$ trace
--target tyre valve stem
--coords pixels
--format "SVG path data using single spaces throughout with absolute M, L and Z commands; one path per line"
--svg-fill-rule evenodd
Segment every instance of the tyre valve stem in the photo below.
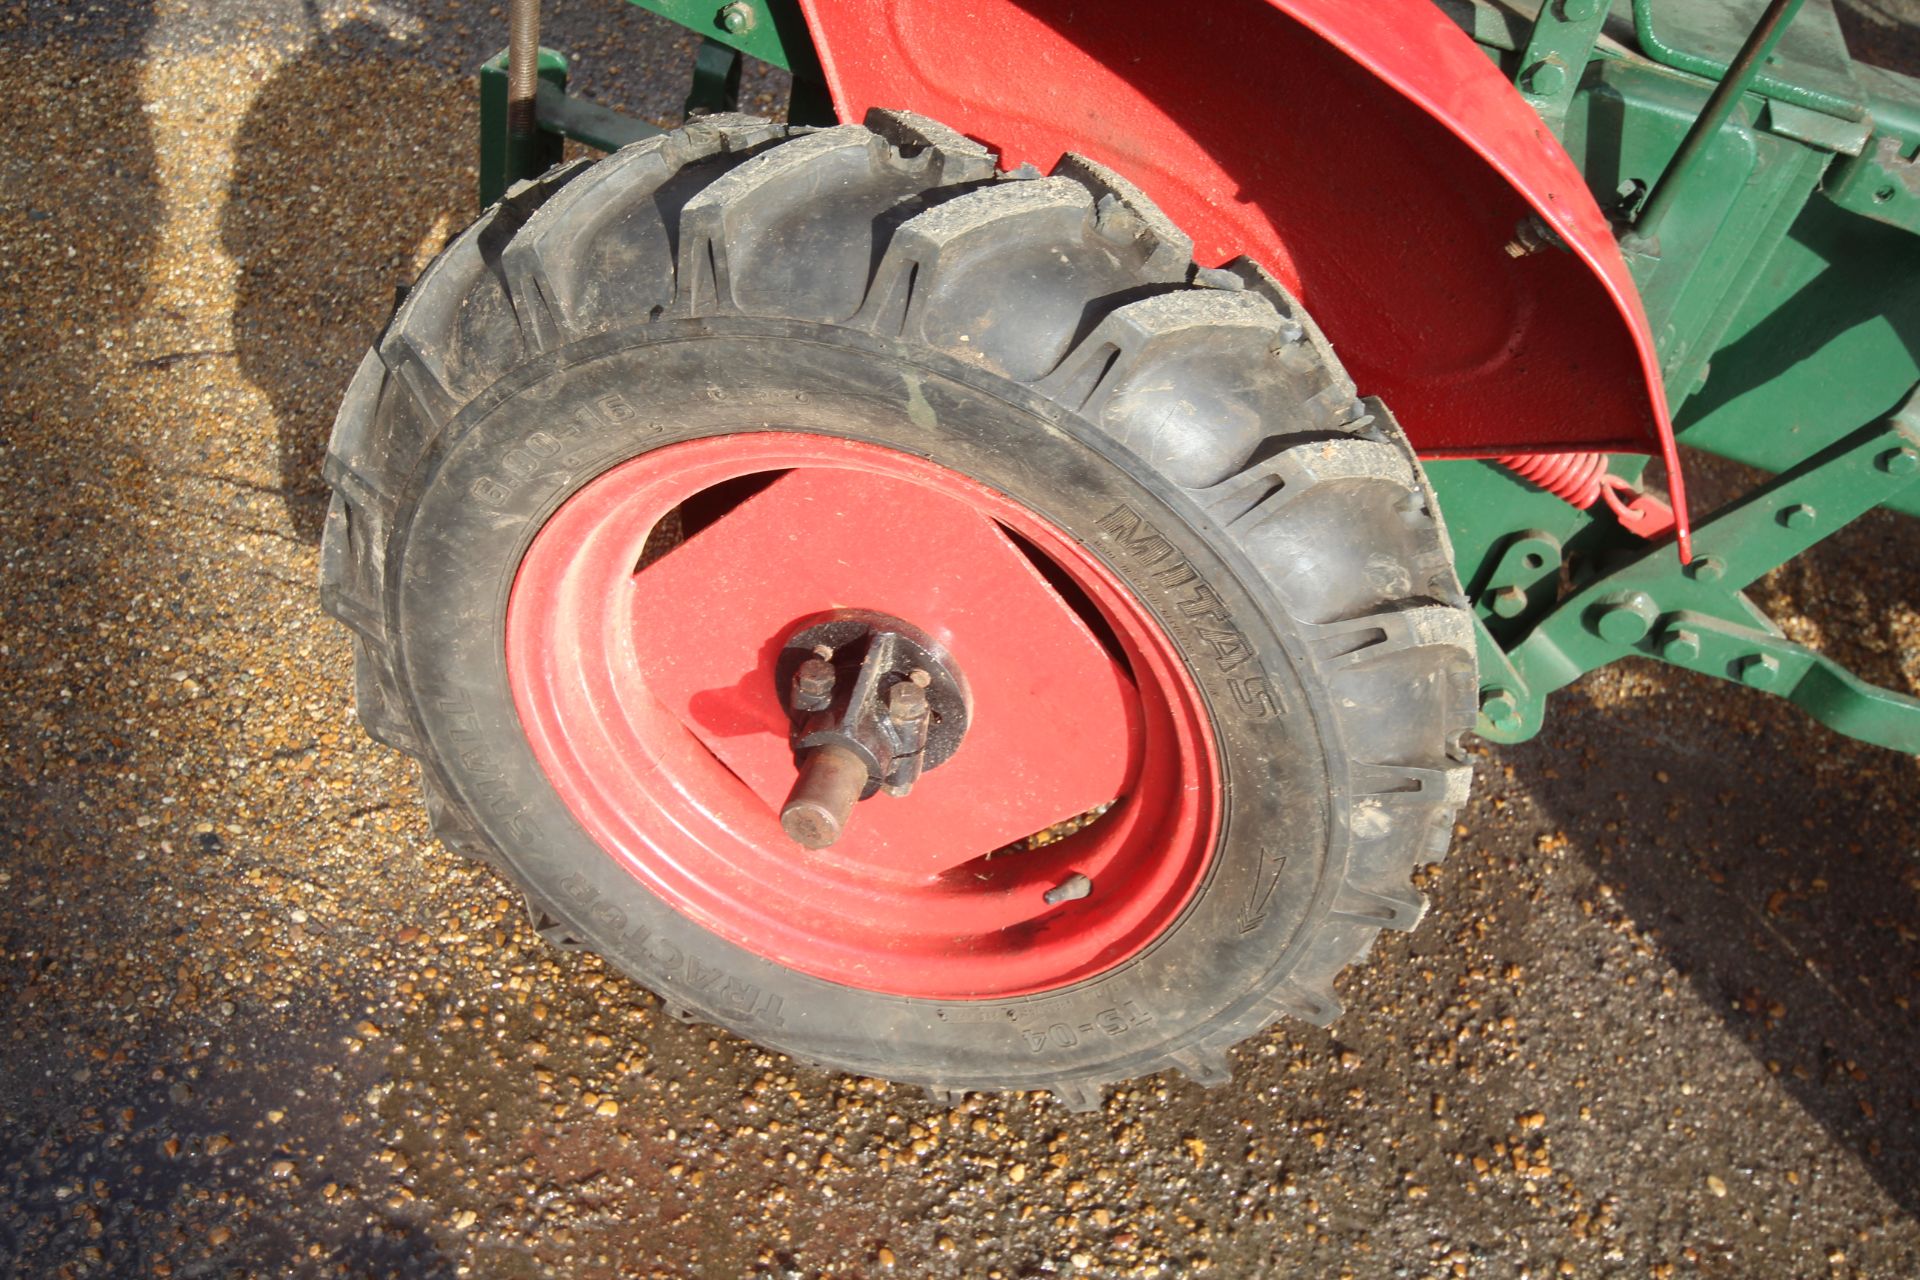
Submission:
M 1043 901 L 1049 905 L 1055 905 L 1088 897 L 1092 890 L 1092 880 L 1082 873 L 1074 873 L 1043 894 Z

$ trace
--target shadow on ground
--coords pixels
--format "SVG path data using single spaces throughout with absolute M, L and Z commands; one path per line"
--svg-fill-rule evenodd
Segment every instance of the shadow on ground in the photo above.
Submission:
M 1920 874 L 1912 799 L 1920 773 L 1914 760 L 1791 723 L 1796 711 L 1730 690 L 1681 689 L 1678 697 L 1656 696 L 1625 712 L 1601 713 L 1590 705 L 1559 708 L 1564 727 L 1548 741 L 1508 754 L 1521 770 L 1559 769 L 1553 807 L 1573 845 L 1587 849 L 1594 874 L 1631 917 L 1656 936 L 1666 954 L 1783 1088 L 1839 1141 L 1909 1213 L 1920 1212 L 1920 1088 L 1911 1065 L 1920 1059 L 1920 1028 L 1911 1011 L 1920 989 Z M 1678 687 L 1696 678 L 1659 672 L 1653 680 Z M 1577 751 L 1585 764 L 1569 769 L 1566 758 Z
M 471 137 L 451 126 L 469 123 L 472 86 L 420 46 L 365 20 L 325 29 L 315 17 L 312 43 L 269 75 L 248 112 L 235 145 L 234 172 L 220 238 L 240 272 L 232 328 L 241 372 L 270 399 L 278 424 L 280 476 L 291 519 L 301 536 L 317 540 L 328 499 L 320 468 L 335 409 L 361 354 L 378 334 L 397 291 L 467 218 L 473 181 Z M 446 192 L 439 217 L 423 223 L 418 216 L 419 190 Z M 325 130 L 312 127 L 316 113 L 329 121 Z

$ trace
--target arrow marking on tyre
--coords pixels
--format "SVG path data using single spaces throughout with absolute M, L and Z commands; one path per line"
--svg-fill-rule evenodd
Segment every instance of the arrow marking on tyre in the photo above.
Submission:
M 1239 931 L 1243 934 L 1251 932 L 1265 921 L 1268 905 L 1288 858 L 1282 855 L 1271 861 L 1271 871 L 1265 871 L 1266 865 L 1263 861 L 1263 874 L 1254 887 L 1254 892 L 1241 919 Z

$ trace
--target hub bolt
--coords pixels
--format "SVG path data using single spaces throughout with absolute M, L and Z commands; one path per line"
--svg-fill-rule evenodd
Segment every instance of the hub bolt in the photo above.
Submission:
M 810 712 L 825 710 L 830 704 L 836 680 L 836 670 L 825 658 L 816 656 L 803 662 L 792 677 L 791 704 L 795 711 Z
M 894 685 L 888 694 L 888 713 L 891 719 L 902 725 L 913 723 L 924 719 L 929 712 L 925 687 L 909 678 Z

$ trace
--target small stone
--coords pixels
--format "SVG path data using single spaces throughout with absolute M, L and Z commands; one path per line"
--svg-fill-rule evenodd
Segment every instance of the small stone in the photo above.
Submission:
M 877 1250 L 876 1257 L 879 1264 L 884 1267 L 890 1269 L 895 1266 L 896 1258 L 890 1247 L 882 1246 Z
M 477 1223 L 477 1214 L 473 1211 L 464 1209 L 457 1212 L 452 1219 L 452 1224 L 456 1230 L 466 1231 Z
M 619 1111 L 619 1104 L 615 1099 L 606 1098 L 601 1100 L 596 1108 L 596 1114 L 605 1117 L 612 1117 L 617 1115 Z
M 282 1159 L 271 1162 L 270 1171 L 273 1177 L 283 1179 L 292 1175 L 296 1167 L 292 1160 Z
M 1727 1194 L 1727 1186 L 1721 1178 L 1715 1175 L 1708 1175 L 1706 1182 L 1709 1190 L 1715 1197 L 1724 1198 Z

